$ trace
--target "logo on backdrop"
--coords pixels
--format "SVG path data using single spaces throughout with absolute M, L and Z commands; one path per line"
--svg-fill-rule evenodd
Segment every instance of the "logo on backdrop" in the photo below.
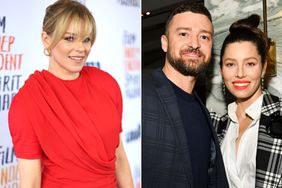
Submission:
M 86 66 L 95 67 L 99 69 L 101 69 L 101 63 L 98 61 L 87 61 L 85 65 Z
M 131 142 L 135 140 L 138 140 L 140 138 L 141 132 L 141 127 L 139 123 L 137 127 L 137 128 L 130 131 L 126 133 L 126 141 L 127 143 Z
M 0 187 L 4 186 L 4 188 L 12 187 L 15 188 L 19 187 L 19 185 L 17 181 L 19 180 L 19 172 L 18 165 L 14 162 L 16 162 L 16 158 L 15 156 L 13 147 L 6 147 L 0 146 Z
M 131 98 L 131 99 L 140 97 L 140 91 L 141 93 L 140 86 L 141 79 L 140 68 L 140 49 L 138 44 L 137 43 L 137 37 L 135 33 L 127 32 L 129 31 L 124 31 L 123 34 L 123 44 L 124 52 L 125 80 L 125 93 L 127 98 Z
M 23 75 L 17 74 L 13 74 L 15 75 L 1 75 L 0 78 L 0 111 L 4 111 L 9 109 L 11 102 L 12 98 L 14 97 L 18 90 L 20 85 L 20 80 L 22 76 Z
M 23 55 L 22 53 L 14 52 L 15 51 L 13 47 L 16 42 L 16 37 L 5 33 L 6 25 L 7 18 L 4 16 L 5 17 L 0 17 L 0 32 L 1 30 L 0 37 L 0 71 L 7 73 L 4 75 L 0 75 L 0 111 L 4 111 L 9 109 L 11 101 L 13 97 L 17 92 L 19 88 L 22 76 L 21 74 L 17 74 L 16 72 L 21 70 L 22 66 L 23 59 Z
M 2 30 L 2 33 L 5 33 L 6 19 L 5 15 L 4 17 L 0 17 L 0 30 Z
M 17 72 L 22 69 L 23 54 L 18 52 L 13 48 L 16 42 L 16 38 L 14 35 L 6 33 L 7 17 L 0 16 L 0 78 L 0 113 L 3 111 L 8 111 L 11 102 L 13 97 L 19 89 L 22 75 Z M 13 147 L 11 146 L 0 146 L 0 187 L 6 188 L 11 187 L 15 188 L 19 187 L 19 172 Z
M 14 150 L 13 147 L 4 147 L 0 145 L 0 162 L 1 166 L 3 166 L 7 164 L 10 164 L 16 162 L 16 158 L 14 154 Z
M 123 6 L 140 7 L 140 0 L 117 0 L 118 3 Z

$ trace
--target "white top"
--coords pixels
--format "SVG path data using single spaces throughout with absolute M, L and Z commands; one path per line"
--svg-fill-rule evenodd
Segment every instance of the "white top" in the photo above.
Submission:
M 245 113 L 252 118 L 252 121 L 241 137 L 240 142 L 237 153 L 237 159 L 236 156 L 236 140 L 238 136 L 239 132 L 239 125 L 237 117 L 235 113 L 237 106 L 235 102 L 228 105 L 228 114 L 231 120 L 230 124 L 227 131 L 222 143 L 221 148 L 222 153 L 225 166 L 226 173 L 230 188 L 255 188 L 256 160 L 256 156 L 258 135 L 259 121 L 261 112 L 261 108 L 263 99 L 263 95 L 261 95 L 256 101 L 245 110 Z

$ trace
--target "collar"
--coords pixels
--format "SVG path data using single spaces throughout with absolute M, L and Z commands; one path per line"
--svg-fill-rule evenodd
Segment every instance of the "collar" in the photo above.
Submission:
M 245 111 L 245 113 L 249 116 L 254 120 L 256 120 L 260 118 L 261 110 L 263 99 L 263 94 L 257 98 L 254 103 L 251 104 Z M 228 114 L 232 121 L 238 123 L 238 121 L 237 116 L 235 112 L 236 112 L 237 106 L 236 102 L 234 102 L 228 105 Z

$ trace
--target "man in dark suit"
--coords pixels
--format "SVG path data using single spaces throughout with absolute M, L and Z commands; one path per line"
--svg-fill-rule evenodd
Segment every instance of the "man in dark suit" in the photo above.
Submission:
M 212 126 L 209 114 L 196 93 L 193 89 L 198 75 L 202 72 L 206 70 L 211 58 L 211 54 L 213 34 L 213 28 L 211 16 L 208 10 L 199 2 L 196 3 L 186 2 L 174 10 L 167 21 L 165 35 L 162 35 L 161 40 L 162 49 L 166 54 L 165 64 L 162 69 L 158 69 L 149 74 L 143 74 L 142 89 L 142 188 L 205 188 L 209 187 L 220 188 L 227 188 L 228 186 L 221 154 L 217 138 Z

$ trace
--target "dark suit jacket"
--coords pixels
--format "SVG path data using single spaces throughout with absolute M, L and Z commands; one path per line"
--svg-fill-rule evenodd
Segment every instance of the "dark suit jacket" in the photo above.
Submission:
M 178 107 L 176 96 L 171 85 L 159 68 L 151 74 L 143 74 L 142 87 L 142 188 L 193 188 L 191 163 L 189 149 L 184 128 Z M 208 118 L 209 124 L 212 131 L 211 158 L 211 165 L 208 171 L 210 176 L 209 187 L 220 188 L 228 188 L 228 186 L 221 154 L 218 141 L 210 120 L 209 114 L 206 110 L 206 115 Z M 201 103 L 202 107 L 205 109 L 204 105 Z

